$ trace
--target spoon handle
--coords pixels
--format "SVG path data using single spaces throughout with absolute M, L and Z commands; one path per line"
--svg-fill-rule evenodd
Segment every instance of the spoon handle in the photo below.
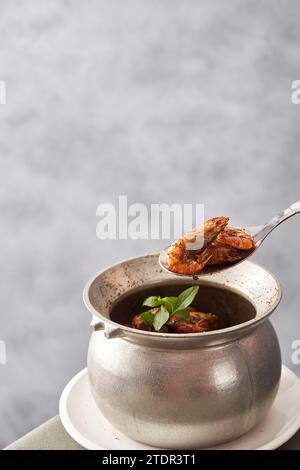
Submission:
M 290 208 L 294 213 L 299 213 L 300 211 L 300 201 L 298 201 L 294 203 L 290 206 Z
M 294 203 L 282 212 L 276 216 L 272 218 L 268 225 L 274 226 L 274 228 L 285 220 L 296 214 L 300 212 L 300 201 Z
M 292 204 L 286 209 L 279 214 L 274 217 L 267 223 L 263 226 L 261 230 L 257 233 L 255 237 L 257 241 L 261 243 L 271 231 L 284 221 L 298 213 L 300 213 L 300 201 L 299 201 Z

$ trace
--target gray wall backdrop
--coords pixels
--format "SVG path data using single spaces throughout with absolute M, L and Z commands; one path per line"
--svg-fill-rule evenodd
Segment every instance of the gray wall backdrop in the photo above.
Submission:
M 291 81 L 299 79 L 300 7 L 298 0 L 257 1 L 141 0 L 63 0 L 30 0 L 24 1 L 0 0 L 0 79 L 7 81 L 7 104 L 0 107 L 1 280 L 0 285 L 1 304 L 0 337 L 7 344 L 7 366 L 0 366 L 0 443 L 2 447 L 58 412 L 59 396 L 66 382 L 85 365 L 90 319 L 82 303 L 81 294 L 84 283 L 94 272 L 120 259 L 161 248 L 160 241 L 99 241 L 96 237 L 96 208 L 100 202 L 114 202 L 120 193 L 128 196 L 130 202 L 166 202 L 205 203 L 206 216 L 229 215 L 232 223 L 237 225 L 262 223 L 300 197 L 299 117 L 300 107 L 291 103 Z M 300 300 L 299 276 L 300 218 L 295 217 L 275 231 L 255 258 L 279 277 L 284 288 L 284 298 L 273 320 L 280 339 L 284 362 L 300 375 L 300 366 L 291 364 L 291 341 L 300 338 L 299 310 Z

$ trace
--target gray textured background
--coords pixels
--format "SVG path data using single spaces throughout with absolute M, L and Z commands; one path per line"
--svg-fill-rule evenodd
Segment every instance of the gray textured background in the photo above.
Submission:
M 0 0 L 0 78 L 7 84 L 7 105 L 0 107 L 1 284 L 0 340 L 6 340 L 8 364 L 0 367 L 0 445 L 5 445 L 57 412 L 58 400 L 65 383 L 84 365 L 89 334 L 89 316 L 82 305 L 81 290 L 87 278 L 101 268 L 119 259 L 157 249 L 162 245 L 159 241 L 99 241 L 96 237 L 96 208 L 100 202 L 114 202 L 119 194 L 127 194 L 130 202 L 205 202 L 206 216 L 228 214 L 235 225 L 262 223 L 300 197 L 299 183 L 300 165 L 299 106 L 291 104 L 291 81 L 299 79 L 300 7 L 298 0 L 273 1 L 125 0 L 95 1 Z M 291 365 L 291 341 L 300 338 L 299 240 L 300 216 L 278 228 L 256 256 L 256 260 L 271 269 L 281 280 L 285 297 L 273 320 L 281 341 L 284 362 L 300 375 L 300 366 Z

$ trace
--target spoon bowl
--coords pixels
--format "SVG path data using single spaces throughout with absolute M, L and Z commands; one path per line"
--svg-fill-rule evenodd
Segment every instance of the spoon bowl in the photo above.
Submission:
M 201 276 L 210 275 L 232 267 L 240 263 L 253 254 L 257 250 L 257 246 L 251 250 L 247 250 L 244 257 L 236 261 L 224 263 L 218 265 L 206 266 L 202 269 L 200 273 L 192 274 L 194 275 L 176 273 L 172 271 L 168 268 L 167 261 L 167 252 L 169 247 L 167 247 L 160 252 L 159 261 L 160 266 L 167 272 L 174 275 L 182 277 L 190 277 L 196 280 Z

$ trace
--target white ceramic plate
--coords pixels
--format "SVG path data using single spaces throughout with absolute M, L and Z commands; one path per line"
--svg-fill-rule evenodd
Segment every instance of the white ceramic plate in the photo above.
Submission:
M 125 450 L 156 449 L 132 440 L 111 426 L 98 409 L 91 394 L 86 368 L 75 376 L 68 384 L 62 393 L 59 405 L 59 413 L 64 427 L 71 437 L 82 446 L 91 450 Z M 296 433 L 300 426 L 300 379 L 286 367 L 283 365 L 281 381 L 278 393 L 273 405 L 266 417 L 247 434 L 238 439 L 225 444 L 214 447 L 213 449 L 232 450 L 269 450 L 277 448 L 288 440 Z

